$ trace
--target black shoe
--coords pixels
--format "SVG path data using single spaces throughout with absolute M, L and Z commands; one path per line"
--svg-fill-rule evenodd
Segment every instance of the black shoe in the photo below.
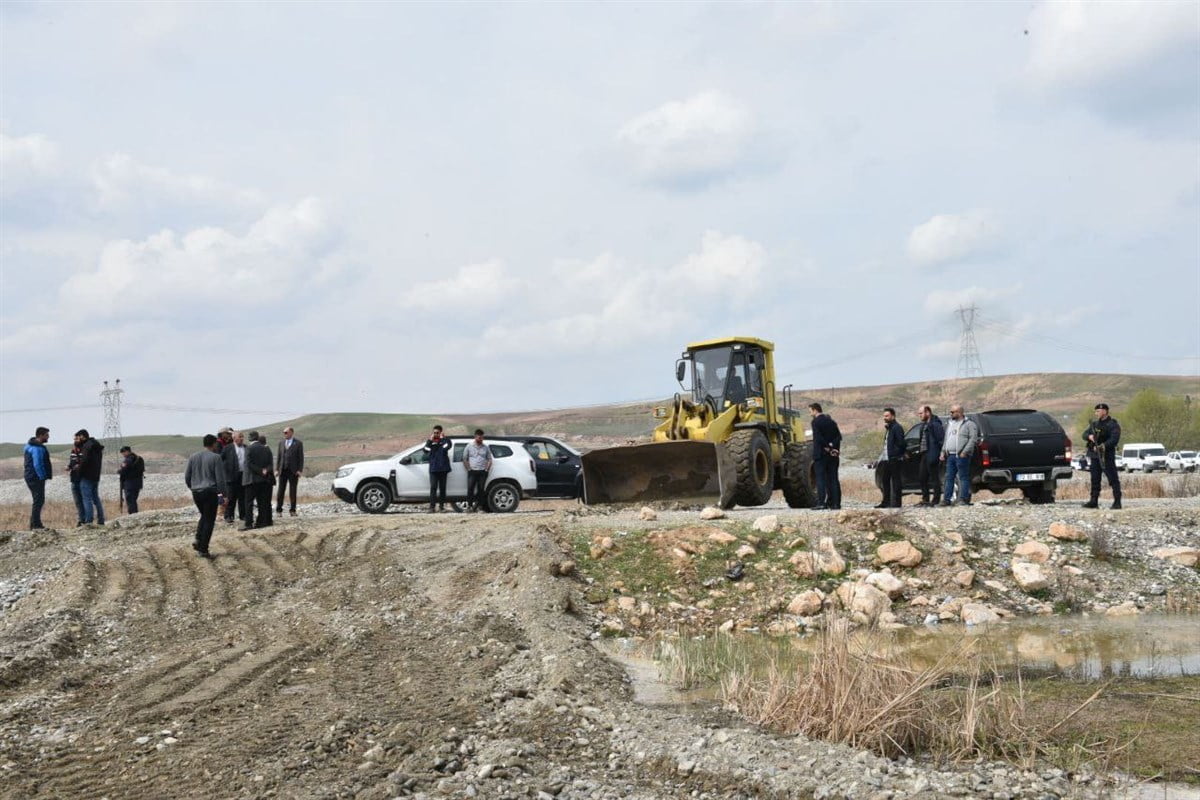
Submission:
M 970 506 L 973 504 L 968 500 L 959 500 L 958 502 L 957 500 L 957 505 L 964 506 Z
M 927 500 L 922 500 L 915 504 L 916 507 L 928 507 L 932 504 Z
M 874 506 L 874 508 L 879 509 L 885 508 L 889 507 L 888 504 L 883 503 L 879 503 Z
M 244 531 L 248 531 L 253 530 L 255 526 L 251 524 L 244 524 L 237 530 Z
M 1121 510 L 1123 507 L 1120 499 L 1116 499 L 1110 507 L 1113 510 Z
M 900 508 L 902 507 L 902 503 L 897 502 L 891 505 L 892 508 Z
M 195 551 L 200 552 L 200 548 L 198 542 L 194 541 L 193 541 L 191 545 L 192 547 Z
M 209 560 L 214 560 L 215 556 L 205 549 L 204 551 L 198 551 L 198 555 L 203 558 Z
M 293 517 L 294 517 L 298 516 L 297 511 L 293 509 L 289 511 L 289 515 Z
M 1082 508 L 1095 509 L 1099 507 L 1098 501 L 1092 500 L 1082 505 Z
M 949 507 L 953 505 L 952 501 L 946 500 L 942 500 L 937 504 L 941 507 Z
M 815 505 L 810 508 L 813 510 L 827 510 L 829 507 L 826 505 L 820 504 L 822 505 Z

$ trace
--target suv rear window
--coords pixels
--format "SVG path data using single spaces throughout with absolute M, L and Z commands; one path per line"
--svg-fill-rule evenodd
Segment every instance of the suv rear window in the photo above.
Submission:
M 506 445 L 492 444 L 489 445 L 493 458 L 501 458 L 508 457 L 513 455 L 513 450 Z
M 1053 433 L 1061 430 L 1060 426 L 1044 412 L 985 412 L 977 415 L 985 434 Z

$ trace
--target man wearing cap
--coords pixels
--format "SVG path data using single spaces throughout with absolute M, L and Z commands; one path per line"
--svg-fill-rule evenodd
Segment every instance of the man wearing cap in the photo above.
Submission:
M 279 485 L 276 500 L 276 513 L 282 515 L 285 487 L 289 494 L 289 512 L 291 516 L 297 516 L 297 491 L 298 483 L 304 464 L 304 454 L 302 441 L 294 437 L 294 429 L 289 426 L 283 430 L 283 438 L 278 445 L 276 459 L 276 470 L 279 480 Z
M 1109 413 L 1109 406 L 1105 403 L 1097 403 L 1094 408 L 1095 418 L 1084 432 L 1083 437 L 1086 443 L 1091 479 L 1090 500 L 1082 506 L 1086 508 L 1098 508 L 1101 485 L 1101 471 L 1106 476 L 1113 495 L 1112 509 L 1122 509 L 1122 493 L 1115 460 L 1121 433 L 1120 425 Z
M 144 483 L 145 464 L 143 458 L 132 451 L 131 447 L 127 445 L 120 448 L 120 453 L 122 458 L 121 465 L 118 471 L 121 495 L 124 499 L 128 515 L 138 513 L 138 499 Z

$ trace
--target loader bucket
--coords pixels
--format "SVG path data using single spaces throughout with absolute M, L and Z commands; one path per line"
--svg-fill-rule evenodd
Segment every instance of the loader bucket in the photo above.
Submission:
M 736 475 L 732 460 L 723 446 L 704 441 L 673 441 L 596 450 L 583 455 L 582 462 L 585 504 L 646 502 L 660 500 L 689 500 L 727 507 L 731 506 L 736 483 Z

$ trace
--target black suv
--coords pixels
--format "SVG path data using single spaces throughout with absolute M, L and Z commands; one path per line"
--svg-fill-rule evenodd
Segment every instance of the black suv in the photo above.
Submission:
M 1071 454 L 1072 443 L 1060 424 L 1047 413 L 1028 409 L 986 411 L 967 415 L 979 428 L 981 438 L 969 465 L 972 493 L 983 488 L 997 494 L 1011 488 L 1019 488 L 1030 503 L 1054 503 L 1056 495 L 1056 481 L 1072 478 Z M 920 493 L 918 452 L 924 423 L 918 422 L 905 432 L 907 454 L 902 467 L 902 493 L 907 494 Z M 938 480 L 944 486 L 945 464 L 939 463 Z M 875 477 L 876 485 L 882 487 L 881 469 L 877 464 Z
M 488 439 L 513 441 L 522 445 L 532 458 L 536 467 L 537 489 L 533 496 L 539 498 L 561 498 L 574 499 L 582 497 L 582 483 L 581 454 L 563 443 L 551 437 L 530 435 L 498 435 Z

